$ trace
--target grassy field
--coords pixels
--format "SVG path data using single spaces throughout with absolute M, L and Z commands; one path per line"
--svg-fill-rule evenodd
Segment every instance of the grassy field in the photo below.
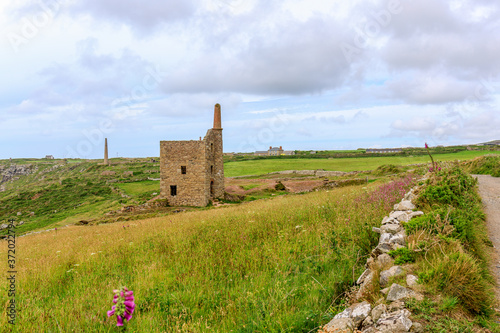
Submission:
M 74 226 L 16 239 L 18 332 L 117 332 L 116 321 L 106 318 L 106 311 L 111 308 L 112 290 L 123 285 L 134 291 L 137 307 L 127 331 L 132 332 L 307 332 L 327 322 L 340 302 L 338 298 L 363 270 L 364 259 L 378 239 L 371 230 L 401 197 L 408 187 L 408 180 L 378 187 L 380 183 L 369 184 L 368 188 L 350 187 L 258 201 L 240 205 L 178 214 L 161 218 L 93 226 Z M 0 287 L 0 303 L 7 304 L 7 281 L 3 278 Z M 0 319 L 0 327 L 8 327 L 4 314 Z M 1 246 L 0 256 L 6 258 L 7 246 Z M 2 260 L 2 268 L 7 272 L 6 260 Z
M 225 176 L 230 177 L 248 175 L 258 175 L 276 171 L 291 170 L 312 170 L 321 169 L 335 171 L 358 171 L 373 170 L 382 165 L 392 164 L 395 165 L 404 165 L 424 163 L 430 163 L 430 158 L 427 156 L 418 156 L 412 157 L 400 156 L 389 156 L 385 157 L 373 157 L 318 159 L 309 159 L 305 158 L 297 159 L 266 159 L 231 162 L 225 163 L 224 168 Z M 435 161 L 442 161 L 465 160 L 492 153 L 488 151 L 464 151 L 459 153 L 441 154 L 434 155 Z

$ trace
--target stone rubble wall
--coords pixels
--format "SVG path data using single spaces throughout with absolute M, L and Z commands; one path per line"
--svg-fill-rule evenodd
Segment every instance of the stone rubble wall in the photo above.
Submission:
M 280 171 L 268 173 L 269 175 L 276 174 L 287 175 L 294 174 L 307 176 L 328 177 L 336 177 L 348 175 L 354 175 L 359 173 L 361 173 L 357 171 L 349 172 L 335 171 L 313 170 L 287 170 L 283 171 Z
M 29 175 L 36 171 L 37 169 L 36 167 L 30 164 L 12 164 L 8 166 L 0 165 L 0 184 L 10 181 L 10 180 L 14 180 L 20 176 L 24 176 Z
M 356 175 L 360 173 L 366 172 L 368 171 L 355 171 L 349 172 L 335 171 L 313 170 L 287 170 L 283 171 L 279 171 L 267 173 L 267 175 L 294 175 L 294 174 L 303 176 L 324 177 L 339 177 L 349 175 Z M 227 178 L 238 179 L 245 178 L 255 176 L 261 176 L 259 175 L 246 175 L 242 176 L 229 177 Z
M 356 296 L 357 301 L 363 300 L 366 293 L 373 289 L 374 280 L 378 272 L 380 288 L 385 288 L 380 291 L 385 297 L 377 301 L 374 307 L 366 301 L 354 304 L 342 312 L 337 314 L 329 323 L 321 328 L 318 333 L 341 333 L 354 332 L 377 333 L 414 332 L 424 332 L 422 325 L 411 320 L 411 313 L 405 306 L 404 301 L 413 298 L 422 300 L 424 296 L 419 291 L 418 278 L 414 275 L 408 274 L 402 266 L 394 265 L 394 260 L 387 252 L 406 246 L 406 233 L 401 223 L 406 222 L 413 218 L 425 214 L 420 211 L 413 211 L 417 207 L 411 202 L 417 198 L 414 193 L 417 188 L 412 188 L 404 197 L 401 202 L 396 204 L 393 211 L 383 219 L 380 228 L 373 228 L 373 231 L 380 234 L 379 243 L 372 251 L 366 263 L 366 269 L 358 279 L 356 283 L 359 287 Z M 399 277 L 406 281 L 406 287 L 396 283 L 390 284 L 391 279 Z

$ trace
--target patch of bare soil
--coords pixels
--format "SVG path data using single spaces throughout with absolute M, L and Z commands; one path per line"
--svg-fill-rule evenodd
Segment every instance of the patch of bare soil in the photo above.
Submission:
M 313 190 L 315 188 L 320 186 L 324 184 L 324 180 L 312 180 L 296 181 L 291 180 L 287 181 L 283 181 L 282 183 L 284 184 L 288 191 L 295 193 L 306 192 Z
M 266 189 L 273 189 L 276 183 L 276 181 L 268 179 L 237 179 L 225 178 L 225 191 L 228 193 L 238 195 L 248 195 L 248 194 Z M 257 184 L 260 186 L 247 190 L 243 189 L 241 186 L 249 185 L 252 184 Z
M 314 180 L 308 179 L 305 181 L 303 177 L 302 180 L 295 180 L 286 178 L 286 180 L 282 179 L 237 179 L 226 178 L 225 183 L 226 187 L 225 189 L 227 193 L 238 195 L 248 195 L 254 192 L 261 191 L 265 189 L 274 189 L 275 186 L 278 180 L 282 180 L 282 182 L 285 186 L 288 191 L 294 193 L 307 192 L 312 190 L 324 184 L 324 180 Z M 259 186 L 248 190 L 244 190 L 241 186 L 250 185 L 255 185 L 258 184 Z
M 495 289 L 497 302 L 500 303 L 500 225 L 500 178 L 496 178 L 488 175 L 473 175 L 478 178 L 479 189 L 479 193 L 482 199 L 486 216 L 486 221 L 490 239 L 492 242 L 494 247 L 492 255 L 491 270 L 494 274 L 497 285 Z

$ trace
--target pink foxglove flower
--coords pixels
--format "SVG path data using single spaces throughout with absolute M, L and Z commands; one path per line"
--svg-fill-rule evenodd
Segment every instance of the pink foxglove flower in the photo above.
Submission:
M 108 318 L 116 314 L 117 320 L 117 326 L 124 326 L 123 319 L 124 319 L 128 322 L 132 317 L 135 307 L 133 291 L 129 291 L 126 287 L 123 287 L 119 290 L 115 290 L 113 291 L 115 294 L 113 298 L 113 303 L 116 305 L 113 305 L 111 310 L 107 312 Z

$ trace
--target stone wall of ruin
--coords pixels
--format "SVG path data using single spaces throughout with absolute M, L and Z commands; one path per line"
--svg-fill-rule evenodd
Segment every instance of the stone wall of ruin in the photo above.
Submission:
M 208 203 L 206 180 L 207 171 L 206 168 L 206 149 L 204 141 L 160 141 L 160 169 L 161 179 L 160 186 L 161 196 L 167 199 L 169 204 L 173 206 L 206 206 Z M 170 188 L 171 184 L 177 186 L 177 195 L 171 197 Z M 186 166 L 186 174 L 181 174 L 181 166 Z

